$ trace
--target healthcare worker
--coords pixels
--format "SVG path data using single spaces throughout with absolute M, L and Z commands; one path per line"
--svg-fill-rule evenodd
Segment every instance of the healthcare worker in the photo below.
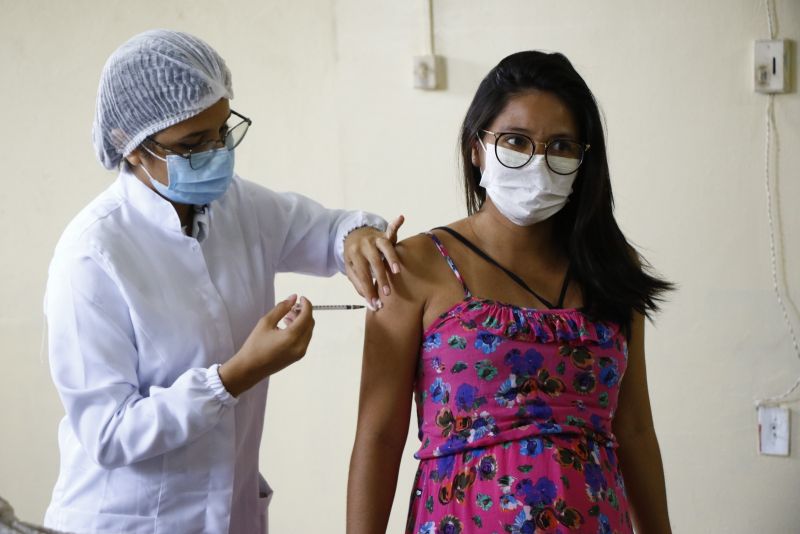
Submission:
M 302 195 L 276 193 L 234 175 L 234 154 L 252 121 L 230 107 L 232 77 L 222 58 L 202 40 L 184 33 L 157 29 L 135 36 L 111 55 L 101 75 L 93 132 L 97 156 L 106 168 L 120 171 L 115 182 L 76 216 L 60 239 L 50 266 L 45 308 L 49 326 L 49 353 L 52 375 L 67 414 L 59 426 L 60 472 L 45 519 L 46 526 L 67 532 L 162 533 L 265 533 L 271 490 L 257 470 L 269 376 L 304 356 L 314 325 L 309 301 L 293 296 L 275 305 L 274 274 L 287 271 L 329 276 L 344 271 L 367 301 L 380 308 L 372 274 L 381 290 L 388 285 L 383 257 L 395 272 L 400 267 L 393 246 L 401 217 L 389 229 L 383 219 L 366 213 L 326 209 Z M 276 326 L 287 313 L 290 320 L 284 329 Z

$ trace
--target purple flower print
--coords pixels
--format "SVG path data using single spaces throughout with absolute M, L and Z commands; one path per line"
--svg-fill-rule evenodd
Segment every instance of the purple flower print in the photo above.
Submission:
M 498 336 L 489 332 L 482 331 L 476 336 L 475 347 L 480 350 L 485 354 L 489 354 L 494 352 L 502 339 Z
M 425 338 L 422 343 L 424 351 L 428 351 L 440 347 L 441 343 L 441 337 L 440 333 L 433 333 Z
M 600 370 L 599 377 L 601 382 L 606 386 L 610 388 L 615 386 L 619 381 L 619 371 L 615 363 L 604 367 Z
M 550 419 L 552 415 L 552 409 L 544 400 L 537 398 L 525 403 L 525 408 L 528 414 L 529 415 L 536 419 L 545 420 Z
M 437 377 L 429 389 L 432 401 L 436 403 L 446 404 L 449 399 L 449 393 L 451 388 L 450 384 L 444 382 L 441 377 Z
M 603 476 L 602 471 L 599 465 L 592 463 L 586 463 L 584 466 L 584 475 L 586 483 L 592 494 L 597 494 L 603 489 L 607 489 L 607 484 L 605 479 Z
M 543 441 L 539 438 L 524 438 L 520 440 L 520 453 L 525 456 L 535 457 L 539 455 L 544 449 Z
M 534 485 L 530 479 L 524 479 L 517 484 L 515 493 L 527 506 L 532 506 L 551 505 L 557 494 L 556 484 L 546 477 L 541 477 Z
M 472 410 L 476 402 L 476 395 L 479 391 L 478 388 L 466 383 L 462 383 L 459 387 L 456 393 L 456 407 L 462 411 L 467 411 Z
M 523 356 L 518 349 L 513 349 L 504 357 L 504 363 L 510 367 L 513 374 L 519 376 L 531 376 L 535 374 L 541 366 L 544 360 L 543 356 L 534 349 L 529 349 Z

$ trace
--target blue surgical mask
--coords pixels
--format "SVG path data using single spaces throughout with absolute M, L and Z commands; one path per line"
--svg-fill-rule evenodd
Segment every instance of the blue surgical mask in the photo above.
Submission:
M 200 153 L 208 159 L 199 169 L 192 169 L 189 160 L 177 155 L 170 154 L 163 158 L 144 147 L 151 155 L 167 163 L 169 185 L 166 186 L 154 179 L 142 164 L 144 169 L 156 191 L 169 200 L 178 203 L 194 205 L 206 205 L 219 198 L 226 192 L 233 178 L 234 160 L 233 151 L 226 148 L 221 148 Z

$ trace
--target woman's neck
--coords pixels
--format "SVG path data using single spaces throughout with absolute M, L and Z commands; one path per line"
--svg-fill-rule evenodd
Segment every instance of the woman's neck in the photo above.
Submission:
M 552 217 L 538 223 L 527 226 L 516 225 L 501 214 L 488 197 L 480 211 L 467 219 L 467 223 L 474 237 L 476 244 L 499 262 L 513 269 L 522 262 L 528 262 L 531 257 L 535 258 L 545 264 L 555 266 L 564 263 L 564 255 L 561 248 L 556 244 L 554 234 L 554 225 Z M 525 251 L 524 255 L 519 252 Z

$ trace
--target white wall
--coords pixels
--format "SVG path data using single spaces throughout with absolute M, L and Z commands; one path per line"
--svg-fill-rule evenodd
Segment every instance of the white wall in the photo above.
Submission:
M 759 457 L 756 452 L 754 397 L 779 393 L 791 384 L 800 371 L 771 288 L 763 171 L 765 97 L 751 92 L 752 40 L 768 36 L 762 0 L 551 2 L 540 0 L 471 1 L 434 0 L 436 50 L 447 58 L 448 90 L 430 93 L 411 90 L 411 56 L 422 51 L 422 1 L 317 0 L 214 2 L 0 0 L 0 86 L 2 166 L 0 213 L 0 343 L 4 384 L 0 392 L 0 495 L 10 499 L 24 519 L 41 519 L 57 472 L 56 424 L 63 413 L 40 351 L 42 328 L 41 302 L 50 254 L 66 222 L 114 178 L 95 162 L 89 136 L 98 75 L 109 53 L 132 34 L 156 26 L 195 32 L 218 49 L 234 72 L 235 108 L 254 118 L 254 126 L 237 154 L 237 169 L 242 175 L 276 189 L 302 191 L 331 206 L 364 207 L 389 217 L 401 212 L 408 216 L 405 237 L 464 214 L 455 158 L 458 126 L 481 77 L 508 52 L 534 48 L 566 52 L 594 90 L 607 119 L 611 168 L 620 224 L 658 269 L 681 286 L 648 332 L 647 348 L 652 402 L 664 458 L 673 526 L 678 533 L 797 533 L 800 520 L 800 432 L 793 430 L 794 447 L 790 458 Z M 273 532 L 343 532 L 347 465 L 354 432 L 363 326 L 360 313 L 320 313 L 308 358 L 273 379 L 260 467 L 276 489 L 271 512 Z M 793 299 L 800 301 L 800 181 L 800 98 L 796 92 L 774 99 L 780 145 L 778 190 L 787 277 Z M 278 296 L 300 291 L 319 303 L 356 301 L 344 278 L 320 280 L 287 275 L 278 280 Z M 401 532 L 414 468 L 412 428 L 389 532 Z M 799 40 L 800 1 L 776 0 L 779 36 Z

